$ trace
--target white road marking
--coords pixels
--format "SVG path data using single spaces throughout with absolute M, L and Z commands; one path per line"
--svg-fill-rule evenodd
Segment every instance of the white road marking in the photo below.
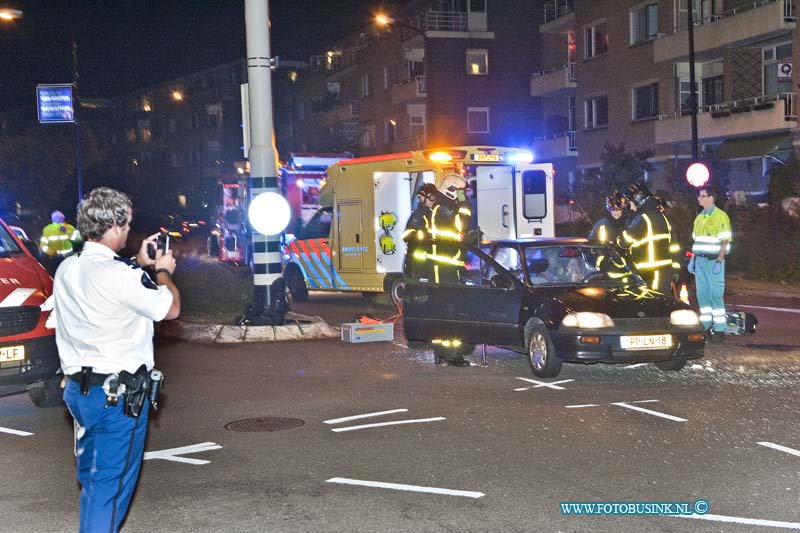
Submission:
M 0 433 L 6 433 L 21 436 L 29 436 L 33 435 L 33 433 L 20 430 L 10 429 L 11 428 L 0 427 Z
M 599 406 L 599 404 L 580 404 L 578 405 L 567 405 L 566 408 L 579 408 L 592 407 Z
M 670 515 L 677 517 L 713 521 L 751 525 L 769 527 L 776 527 L 790 529 L 800 529 L 800 523 L 796 522 L 788 522 L 746 518 L 730 516 L 711 514 L 693 514 L 691 515 Z
M 202 465 L 207 464 L 211 461 L 182 457 L 178 456 L 192 453 L 196 453 L 213 450 L 222 449 L 221 445 L 211 442 L 204 443 L 196 444 L 187 446 L 144 453 L 143 460 L 159 459 L 196 465 Z
M 336 428 L 332 429 L 333 432 L 338 432 L 351 431 L 361 429 L 394 425 L 417 423 L 421 423 L 444 420 L 444 417 L 433 417 L 435 418 L 403 420 L 388 422 L 369 424 Z
M 355 415 L 347 417 L 332 419 L 324 421 L 325 424 L 335 424 L 352 420 L 373 417 L 402 412 L 407 412 L 409 409 L 396 409 L 387 411 L 368 413 L 359 415 Z
M 625 369 L 630 369 L 637 368 L 650 365 L 648 364 L 650 363 L 638 363 L 636 364 L 628 365 L 622 368 Z
M 631 404 L 642 403 L 652 403 L 660 401 L 658 400 L 653 399 L 649 400 L 642 400 L 626 402 Z
M 635 406 L 628 403 L 622 402 L 615 402 L 611 404 L 614 405 L 633 410 L 659 417 L 660 417 L 678 422 L 684 422 L 689 420 L 666 414 Z
M 524 381 L 535 384 L 535 387 L 527 387 L 532 388 L 544 387 L 551 388 L 557 390 L 565 390 L 565 388 L 557 385 L 563 383 L 574 381 L 573 379 L 568 379 L 555 382 L 551 383 L 542 382 L 531 379 L 530 378 L 516 377 L 516 379 Z M 524 389 L 514 389 L 517 390 L 526 390 Z
M 776 444 L 768 442 L 758 442 L 757 444 L 783 452 L 800 457 L 800 450 L 790 448 Z
M 331 478 L 326 482 L 334 483 L 396 490 L 438 494 L 453 496 L 458 496 L 472 498 L 476 499 L 484 496 L 484 493 L 480 492 L 457 490 L 441 488 L 382 482 L 359 480 L 343 478 Z
M 5 297 L 0 303 L 0 307 L 13 307 L 20 306 L 27 300 L 29 296 L 35 292 L 35 289 L 31 288 L 17 288 Z
M 739 307 L 755 309 L 760 309 L 780 312 L 795 313 L 800 314 L 800 309 L 788 308 L 767 307 L 761 306 L 745 305 L 741 305 L 737 304 L 736 307 Z

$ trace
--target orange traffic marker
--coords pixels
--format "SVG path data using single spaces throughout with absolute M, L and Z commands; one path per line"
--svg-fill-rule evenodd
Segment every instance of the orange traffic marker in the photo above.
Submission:
M 688 291 L 686 283 L 682 283 L 681 286 L 679 294 L 679 299 L 683 302 L 687 304 L 689 304 L 689 298 Z

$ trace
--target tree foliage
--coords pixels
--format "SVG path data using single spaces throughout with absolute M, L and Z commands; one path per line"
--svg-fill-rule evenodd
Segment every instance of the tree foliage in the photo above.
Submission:
M 75 171 L 74 128 L 67 127 L 37 125 L 17 134 L 3 138 L 0 144 L 0 209 L 13 211 L 18 203 L 26 211 L 45 215 L 56 208 L 69 212 L 73 210 L 76 196 L 71 194 L 78 189 Z M 82 157 L 84 170 L 89 170 L 103 157 L 95 135 L 89 128 L 82 126 Z

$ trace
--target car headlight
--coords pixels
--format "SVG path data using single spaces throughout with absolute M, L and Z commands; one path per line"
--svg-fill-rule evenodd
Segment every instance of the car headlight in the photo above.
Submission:
M 608 315 L 601 313 L 587 312 L 569 313 L 562 321 L 562 325 L 569 327 L 590 328 L 597 328 L 614 327 L 615 323 Z
M 670 321 L 673 325 L 682 326 L 694 326 L 700 324 L 698 316 L 696 312 L 690 309 L 682 309 L 673 311 L 670 315 Z

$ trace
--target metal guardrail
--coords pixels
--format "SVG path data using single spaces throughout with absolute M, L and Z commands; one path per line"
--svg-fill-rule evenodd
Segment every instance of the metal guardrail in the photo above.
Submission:
M 555 72 L 559 71 L 564 70 L 567 83 L 568 82 L 576 82 L 577 80 L 575 73 L 575 62 L 566 62 L 560 66 L 549 70 L 544 70 L 539 72 L 533 73 L 532 77 L 534 78 Z
M 544 3 L 544 24 L 574 12 L 574 0 L 551 0 Z
M 788 121 L 797 119 L 795 104 L 796 94 L 788 92 L 768 95 L 761 95 L 722 103 L 703 106 L 698 109 L 698 113 L 709 113 L 713 115 L 722 116 L 747 111 L 757 111 L 772 108 L 775 102 L 779 100 L 783 102 L 784 106 L 784 119 Z M 660 114 L 657 120 L 667 120 L 687 116 L 691 113 L 687 108 L 670 114 Z
M 712 23 L 722 19 L 727 18 L 765 6 L 779 2 L 783 2 L 783 17 L 785 21 L 795 21 L 795 13 L 793 0 L 757 0 L 759 1 L 750 2 L 722 12 L 712 14 L 706 17 L 694 19 L 694 26 Z M 684 18 L 679 25 L 673 26 L 673 33 L 677 33 L 688 29 L 688 25 Z M 664 34 L 658 34 L 659 37 L 667 36 Z
M 565 131 L 549 135 L 536 137 L 533 140 L 534 143 L 543 142 L 554 139 L 565 138 L 567 139 L 567 147 L 569 152 L 577 152 L 576 135 L 576 131 Z
M 416 84 L 417 96 L 427 96 L 426 81 L 426 77 L 423 75 L 417 75 L 415 78 Z

